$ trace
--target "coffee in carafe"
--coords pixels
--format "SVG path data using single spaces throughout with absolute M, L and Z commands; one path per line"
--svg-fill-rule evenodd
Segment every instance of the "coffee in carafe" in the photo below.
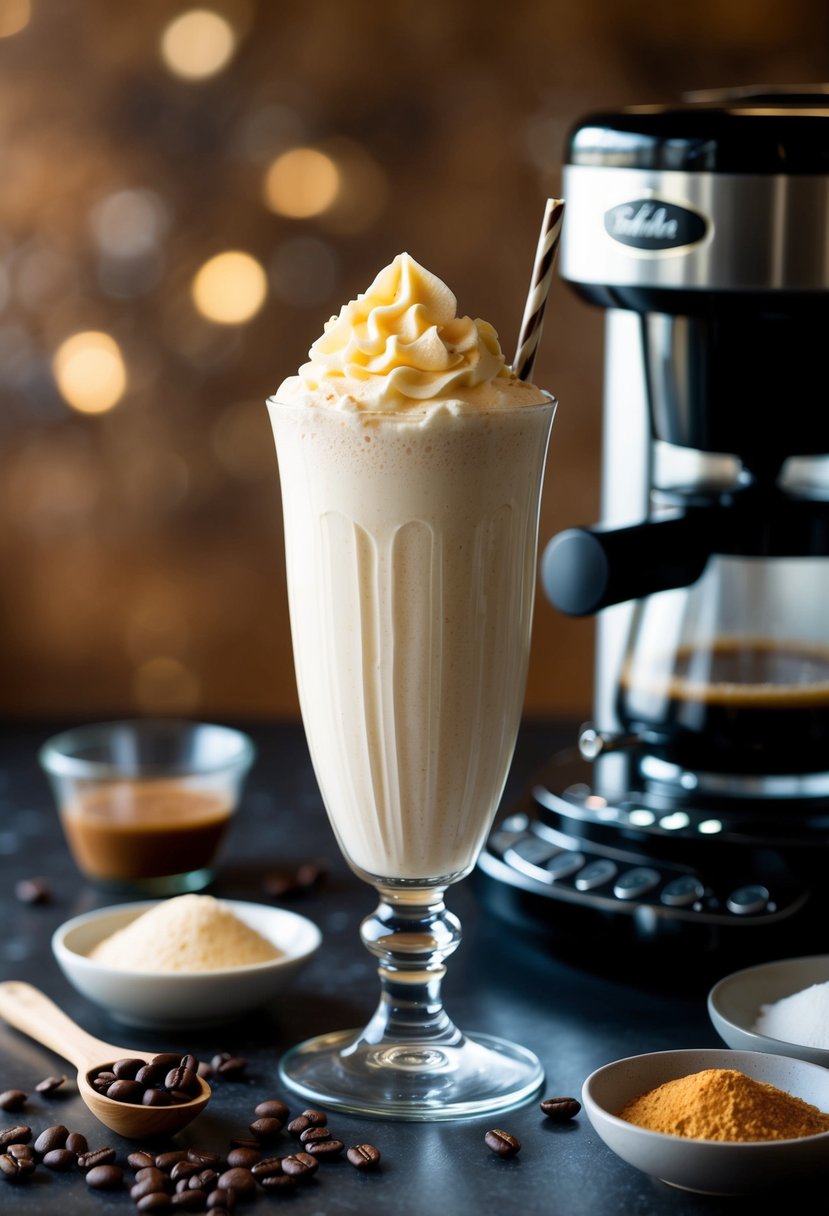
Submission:
M 825 771 L 829 766 L 829 648 L 762 638 L 729 637 L 717 639 L 705 649 L 682 647 L 664 664 L 654 659 L 648 666 L 626 665 L 620 684 L 618 711 L 625 728 L 640 737 L 650 753 L 694 771 L 764 774 Z

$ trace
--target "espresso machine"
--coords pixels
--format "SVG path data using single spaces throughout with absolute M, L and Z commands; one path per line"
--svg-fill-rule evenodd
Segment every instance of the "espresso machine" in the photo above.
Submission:
M 829 950 L 829 403 L 826 386 L 829 351 L 829 85 L 805 89 L 748 89 L 692 96 L 675 105 L 639 107 L 589 116 L 569 135 L 562 192 L 568 204 L 560 251 L 560 275 L 581 298 L 606 310 L 601 523 L 571 528 L 548 541 L 540 567 L 544 590 L 557 609 L 573 615 L 597 614 L 594 713 L 565 752 L 556 754 L 494 829 L 479 860 L 480 877 L 495 911 L 579 948 L 605 952 L 623 941 L 666 953 L 685 966 L 691 953 L 751 959 Z

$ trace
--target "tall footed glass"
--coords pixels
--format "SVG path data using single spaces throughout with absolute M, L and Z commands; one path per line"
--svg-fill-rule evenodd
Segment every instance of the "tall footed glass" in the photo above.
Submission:
M 547 446 L 556 401 L 547 395 L 531 404 L 484 410 L 432 407 L 413 417 L 269 402 L 280 468 L 293 648 L 303 720 L 317 780 L 339 845 L 352 869 L 379 892 L 379 906 L 362 924 L 362 941 L 378 961 L 381 1001 L 366 1028 L 327 1034 L 299 1045 L 282 1057 L 282 1080 L 313 1102 L 354 1111 L 407 1119 L 445 1119 L 503 1109 L 529 1099 L 544 1081 L 540 1062 L 525 1048 L 487 1035 L 462 1033 L 451 1021 L 440 998 L 447 957 L 460 945 L 460 922 L 444 905 L 444 891 L 471 871 L 494 817 L 511 762 L 523 703 L 533 613 L 539 506 Z

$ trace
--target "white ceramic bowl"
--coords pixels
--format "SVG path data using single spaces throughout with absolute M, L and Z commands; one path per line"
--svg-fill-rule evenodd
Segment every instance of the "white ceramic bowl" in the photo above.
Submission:
M 708 997 L 708 1012 L 715 1029 L 723 1040 L 732 1048 L 792 1056 L 829 1068 L 829 1050 L 776 1039 L 757 1032 L 754 1027 L 762 1007 L 814 985 L 829 982 L 829 955 L 780 960 L 744 969 L 723 978 L 711 990 Z
M 703 1049 L 666 1051 L 626 1058 L 600 1068 L 589 1076 L 583 1085 L 583 1105 L 590 1123 L 607 1146 L 629 1164 L 674 1186 L 703 1193 L 729 1195 L 749 1193 L 799 1176 L 829 1172 L 829 1132 L 792 1140 L 756 1142 L 721 1142 L 684 1138 L 647 1130 L 619 1118 L 616 1113 L 631 1099 L 664 1083 L 709 1068 L 737 1069 L 756 1080 L 771 1084 L 829 1112 L 829 1071 L 802 1060 L 763 1053 Z
M 278 958 L 266 962 L 197 973 L 156 973 L 119 970 L 90 959 L 87 955 L 99 942 L 152 908 L 158 901 L 139 902 L 104 908 L 75 917 L 58 928 L 51 939 L 54 956 L 65 975 L 78 991 L 125 1024 L 144 1027 L 194 1027 L 226 1021 L 270 1002 L 284 990 L 321 944 L 321 932 L 312 922 L 292 912 L 258 903 L 223 900 L 236 916 L 265 937 L 283 952 Z

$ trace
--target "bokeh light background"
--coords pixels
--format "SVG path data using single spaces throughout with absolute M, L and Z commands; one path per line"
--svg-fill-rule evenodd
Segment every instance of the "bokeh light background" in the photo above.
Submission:
M 9 718 L 165 712 L 216 718 L 297 715 L 287 616 L 277 470 L 263 399 L 299 364 L 327 318 L 404 248 L 453 287 L 462 311 L 491 319 L 512 356 L 545 197 L 559 190 L 562 150 L 569 125 L 594 108 L 675 99 L 683 90 L 741 84 L 808 82 L 829 78 L 829 5 L 820 0 L 699 0 L 688 7 L 657 0 L 513 0 L 509 7 L 470 0 L 303 0 L 211 0 L 203 6 L 160 0 L 0 0 L 0 713 Z M 598 499 L 602 320 L 556 282 L 535 377 L 561 399 L 551 452 L 541 535 L 596 518 Z M 539 597 L 527 712 L 583 715 L 591 696 L 592 626 L 563 619 Z

